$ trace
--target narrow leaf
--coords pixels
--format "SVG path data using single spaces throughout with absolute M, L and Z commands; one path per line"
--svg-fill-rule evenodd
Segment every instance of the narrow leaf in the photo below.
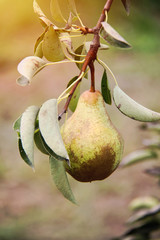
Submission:
M 159 214 L 160 212 L 160 204 L 156 206 L 155 206 L 148 210 L 145 210 L 141 212 L 139 212 L 131 217 L 129 218 L 128 223 L 133 223 L 143 220 L 147 219 L 147 218 L 155 216 Z
M 141 209 L 145 209 L 149 208 L 147 209 L 154 207 L 159 204 L 159 200 L 157 198 L 150 196 L 146 196 L 148 197 L 140 197 L 136 198 L 133 200 L 131 202 L 129 206 L 129 208 L 133 211 Z
M 146 173 L 153 176 L 160 178 L 160 167 L 158 166 L 156 167 L 155 167 L 151 169 L 146 169 L 145 172 Z
M 21 119 L 21 115 L 13 124 L 13 128 L 15 131 L 20 132 L 20 127 Z
M 44 143 L 39 130 L 37 130 L 34 135 L 34 141 L 38 149 L 43 153 L 47 155 L 49 155 L 49 154 L 44 145 Z
M 143 150 L 138 150 L 133 152 L 129 154 L 125 157 L 123 159 L 121 162 L 120 166 L 124 167 L 127 166 L 137 163 L 141 162 L 142 161 L 150 159 L 157 158 L 158 156 L 156 152 L 146 149 L 141 149 Z
M 152 139 L 144 139 L 143 141 L 143 145 L 149 148 L 160 149 L 160 139 L 159 138 L 156 138 Z
M 22 147 L 28 159 L 29 165 L 32 166 L 34 165 L 34 138 L 35 124 L 37 116 L 39 109 L 37 106 L 29 106 L 23 114 L 22 114 L 20 126 L 20 136 L 21 140 L 20 144 L 22 144 Z
M 160 120 L 160 113 L 156 112 L 153 111 L 143 106 L 136 102 L 125 93 L 117 86 L 114 89 L 113 93 L 113 97 L 115 104 L 120 111 L 127 116 L 135 120 L 141 121 L 144 122 L 149 122 L 156 121 Z
M 101 90 L 104 101 L 108 104 L 111 105 L 112 103 L 111 93 L 109 85 L 107 76 L 106 71 L 105 69 L 104 71 L 101 82 Z
M 73 0 L 67 0 L 68 2 L 70 11 L 74 14 L 77 15 L 77 11 L 75 1 Z
M 31 80 L 35 74 L 38 70 L 41 67 L 46 65 L 46 62 L 42 59 L 36 56 L 31 56 L 24 58 L 18 65 L 17 70 L 18 68 L 18 71 L 22 76 L 17 79 L 17 83 L 22 86 L 24 86 L 28 85 L 31 81 Z
M 34 53 L 35 53 L 38 46 L 43 40 L 45 33 L 46 32 L 43 32 L 36 41 L 34 48 Z
M 121 0 L 124 6 L 127 13 L 128 16 L 130 12 L 130 0 Z
M 43 52 L 42 47 L 43 41 L 41 41 L 37 47 L 35 52 L 34 55 L 40 58 L 44 57 L 43 56 Z
M 77 61 L 81 61 L 82 59 L 83 58 L 79 55 L 86 55 L 86 52 L 84 48 L 84 45 L 80 45 L 75 51 L 75 60 Z M 76 63 L 77 67 L 81 70 L 83 65 L 83 63 Z M 88 79 L 88 74 L 85 74 L 85 78 Z
M 34 169 L 34 167 L 32 163 L 25 152 L 23 148 L 22 142 L 20 138 L 18 138 L 18 142 L 19 152 L 21 157 L 28 165 Z
M 60 131 L 58 119 L 57 100 L 58 99 L 50 99 L 43 104 L 39 112 L 39 125 L 40 131 L 44 140 L 50 149 L 63 160 L 69 161 L 69 157 L 64 145 Z
M 67 175 L 65 170 L 63 161 L 59 161 L 55 158 L 51 156 L 50 158 L 50 162 L 51 174 L 54 182 L 59 191 L 63 194 L 64 197 L 73 203 L 76 204 L 76 201 L 73 194 L 68 180 Z
M 101 37 L 107 42 L 111 45 L 116 47 L 125 48 L 129 48 L 131 47 L 129 43 L 122 37 L 120 36 L 118 32 L 114 29 L 106 22 L 102 22 Z
M 74 112 L 77 106 L 78 101 L 80 96 L 80 82 L 76 89 L 72 97 L 70 102 L 69 107 L 72 112 Z M 75 81 L 77 80 L 78 76 L 76 76 L 70 80 L 67 86 L 67 88 Z
M 62 48 L 57 32 L 54 30 L 53 26 L 50 26 L 45 34 L 42 46 L 43 53 L 45 57 L 48 61 L 55 62 L 57 62 L 63 60 L 65 57 Z
M 56 22 L 65 23 L 66 21 L 63 16 L 59 5 L 59 1 L 57 0 L 51 0 L 50 6 L 51 12 L 53 18 Z
M 75 54 L 77 55 L 81 55 L 83 53 L 84 45 L 81 45 L 75 50 Z M 78 63 L 76 63 L 77 67 L 81 70 L 81 69 L 83 65 L 84 64 Z M 82 60 L 81 59 L 81 56 L 76 56 L 75 55 L 75 60 L 78 61 Z
M 41 9 L 39 5 L 36 0 L 34 0 L 33 3 L 33 7 L 34 11 L 39 17 L 42 22 L 42 26 L 45 27 L 51 25 L 52 23 L 45 15 Z

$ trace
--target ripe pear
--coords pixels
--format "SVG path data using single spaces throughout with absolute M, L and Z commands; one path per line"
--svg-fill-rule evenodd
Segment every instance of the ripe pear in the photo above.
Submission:
M 73 177 L 77 180 L 83 182 L 90 182 L 96 180 L 102 180 L 108 177 L 117 167 L 121 159 L 123 150 L 123 143 L 122 139 L 120 135 L 111 122 L 109 117 L 106 111 L 104 101 L 102 96 L 99 91 L 92 92 L 86 91 L 80 96 L 77 107 L 75 111 L 69 119 L 64 124 L 61 129 L 62 137 L 67 151 L 69 156 L 71 165 L 69 167 L 65 162 L 66 171 Z

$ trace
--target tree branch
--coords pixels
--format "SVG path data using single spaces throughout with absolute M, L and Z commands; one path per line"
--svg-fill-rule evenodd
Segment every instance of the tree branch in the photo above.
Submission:
M 80 28 L 83 34 L 92 33 L 94 34 L 94 36 L 93 40 L 82 67 L 82 69 L 79 75 L 79 77 L 81 73 L 86 71 L 88 65 L 90 67 L 91 75 L 91 86 L 90 91 L 93 92 L 95 91 L 95 86 L 94 67 L 94 62 L 96 59 L 98 50 L 100 46 L 100 38 L 99 33 L 102 26 L 101 22 L 105 21 L 106 17 L 106 12 L 108 13 L 112 5 L 113 1 L 114 0 L 108 0 L 104 6 L 103 10 L 99 19 L 96 26 L 92 29 L 86 28 L 88 27 L 82 28 Z M 63 110 L 61 114 L 60 114 L 58 118 L 59 120 L 61 119 L 63 114 L 67 112 L 68 107 L 72 97 L 78 85 L 81 81 L 82 79 L 79 80 L 79 81 L 75 83 L 69 94 L 69 96 L 67 100 Z

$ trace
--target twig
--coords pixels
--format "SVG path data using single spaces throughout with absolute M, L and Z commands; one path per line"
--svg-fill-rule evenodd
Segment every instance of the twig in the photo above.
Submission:
M 99 19 L 95 28 L 91 29 L 90 29 L 86 27 L 80 27 L 80 30 L 85 34 L 89 33 L 93 33 L 94 35 L 93 41 L 87 54 L 80 73 L 81 75 L 81 73 L 86 71 L 88 65 L 90 67 L 91 75 L 91 86 L 90 91 L 93 92 L 95 91 L 95 86 L 94 67 L 94 61 L 95 61 L 97 57 L 97 53 L 100 46 L 100 38 L 99 33 L 102 26 L 101 22 L 105 21 L 106 17 L 106 12 L 108 13 L 112 5 L 113 1 L 114 0 L 108 0 L 104 6 L 102 13 Z M 59 120 L 61 119 L 63 114 L 67 112 L 68 107 L 72 97 L 78 85 L 81 81 L 82 79 L 79 80 L 79 81 L 75 83 L 69 94 L 68 98 L 62 112 L 59 116 L 58 118 Z

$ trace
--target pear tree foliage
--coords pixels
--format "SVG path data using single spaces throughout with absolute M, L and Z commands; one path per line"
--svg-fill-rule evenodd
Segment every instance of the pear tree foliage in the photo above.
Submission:
M 69 82 L 66 89 L 60 95 L 57 100 L 54 98 L 46 101 L 41 107 L 33 106 L 28 107 L 14 123 L 14 129 L 17 133 L 18 137 L 18 143 L 20 155 L 25 162 L 34 169 L 34 143 L 43 154 L 48 155 L 52 177 L 59 191 L 71 202 L 76 203 L 75 199 L 68 180 L 64 165 L 64 161 L 70 166 L 70 160 L 62 139 L 59 122 L 63 114 L 68 112 L 68 110 L 75 111 L 80 95 L 80 85 L 84 78 L 88 78 L 88 71 L 91 70 L 91 91 L 95 92 L 94 81 L 94 62 L 98 62 L 102 67 L 104 71 L 102 75 L 101 88 L 101 93 L 106 104 L 112 105 L 112 97 L 118 110 L 127 116 L 133 119 L 144 122 L 149 122 L 160 120 L 160 114 L 144 107 L 132 99 L 120 88 L 114 75 L 108 66 L 99 58 L 97 54 L 99 50 L 104 52 L 110 50 L 110 47 L 117 47 L 123 49 L 130 49 L 131 45 L 108 23 L 109 21 L 108 13 L 114 0 L 107 0 L 105 6 L 95 28 L 90 28 L 84 25 L 77 8 L 74 0 L 50 0 L 50 10 L 52 19 L 49 19 L 44 13 L 37 0 L 33 0 L 33 9 L 39 20 L 43 30 L 41 34 L 37 39 L 34 48 L 34 52 L 32 56 L 28 56 L 21 61 L 18 65 L 18 71 L 21 75 L 17 80 L 17 84 L 24 87 L 31 83 L 34 76 L 46 67 L 52 65 L 63 64 L 67 63 L 76 64 L 79 72 L 79 76 L 74 76 Z M 108 71 L 112 76 L 116 86 L 111 92 L 107 75 Z M 129 0 L 121 0 L 121 1 L 128 15 L 130 8 Z M 58 104 L 66 99 L 63 113 L 58 113 Z M 93 41 L 86 40 L 91 33 L 93 36 Z M 79 46 L 75 48 L 75 44 L 78 38 Z

